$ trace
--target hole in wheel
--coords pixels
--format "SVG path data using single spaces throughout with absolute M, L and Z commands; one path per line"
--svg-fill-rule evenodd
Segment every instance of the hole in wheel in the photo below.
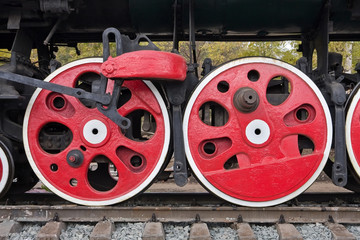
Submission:
M 123 162 L 126 167 L 131 171 L 136 173 L 141 172 L 145 170 L 147 165 L 147 161 L 145 157 L 141 154 L 140 153 L 128 148 L 124 146 L 119 146 L 116 151 L 116 155 L 118 156 L 119 160 Z
M 266 97 L 269 103 L 275 106 L 277 106 L 283 103 L 287 99 L 290 94 L 291 88 L 290 81 L 289 83 L 288 79 L 283 76 L 277 76 L 273 78 L 272 78 L 268 84 L 266 92 Z
M 93 134 L 96 135 L 97 135 L 99 131 L 97 130 L 99 129 L 94 128 L 92 131 Z
M 225 81 L 220 81 L 217 86 L 218 91 L 222 93 L 226 93 L 229 89 L 229 83 Z
M 233 156 L 225 162 L 224 167 L 224 169 L 229 170 L 234 169 L 238 169 L 239 167 L 238 161 L 236 155 Z
M 130 162 L 133 167 L 137 168 L 141 166 L 143 162 L 141 157 L 137 155 L 133 155 L 135 156 L 131 157 Z
M 91 92 L 97 90 L 100 86 L 100 79 L 101 79 L 100 75 L 94 72 L 86 72 L 78 77 L 74 87 L 79 88 L 87 92 Z M 83 99 L 79 99 L 80 102 L 86 107 L 92 109 L 96 107 L 96 102 L 91 100 Z M 79 90 L 76 94 L 81 95 L 81 93 Z
M 123 130 L 125 129 L 120 129 L 121 132 L 128 138 L 132 140 L 139 141 L 146 141 L 150 139 L 156 132 L 156 123 L 155 119 L 152 114 L 151 115 L 148 111 L 142 110 L 136 110 L 125 116 L 125 117 L 129 119 L 131 123 L 131 127 L 129 129 Z M 122 122 L 126 122 L 126 126 L 127 124 L 126 120 Z
M 260 135 L 261 133 L 261 129 L 257 128 L 258 129 L 254 129 L 256 130 L 254 131 L 256 135 Z
M 303 135 L 298 135 L 298 145 L 299 151 L 301 156 L 304 156 L 309 155 L 313 153 L 315 148 L 313 141 L 309 138 Z
M 50 167 L 51 171 L 56 172 L 58 169 L 58 165 L 56 164 L 51 164 Z
M 59 93 L 54 92 L 50 92 L 52 93 L 47 94 L 46 99 L 46 105 L 49 110 L 56 112 L 56 114 L 62 115 L 63 116 L 67 118 L 71 118 L 75 113 L 75 109 L 72 104 L 68 102 L 67 97 Z
M 215 144 L 211 142 L 208 142 L 204 144 L 203 149 L 205 153 L 210 155 L 215 153 L 216 149 L 216 148 Z
M 305 121 L 309 118 L 309 114 L 308 110 L 304 108 L 301 108 L 297 110 L 296 113 L 296 118 L 300 121 Z
M 110 159 L 109 160 L 106 156 L 100 155 L 95 157 L 89 165 L 88 172 L 87 177 L 88 175 L 88 181 L 92 188 L 96 189 L 95 190 L 104 192 L 108 191 L 112 189 L 116 186 L 118 178 L 118 172 L 115 166 Z
M 117 108 L 120 108 L 121 107 L 131 99 L 132 95 L 131 91 L 127 88 L 125 87 L 121 87 L 119 100 L 118 100 L 117 104 Z
M 291 111 L 284 116 L 284 123 L 288 126 L 293 126 L 310 123 L 314 120 L 317 114 L 315 109 L 312 105 L 308 104 L 304 104 Z
M 63 97 L 59 96 L 57 97 L 55 97 L 53 101 L 53 105 L 56 109 L 61 110 L 63 107 L 64 109 L 65 103 L 65 101 Z
M 259 72 L 256 70 L 250 70 L 247 75 L 248 79 L 253 82 L 255 82 L 259 80 L 260 76 Z
M 45 152 L 52 154 L 56 154 L 61 152 L 69 146 L 73 138 L 73 135 L 70 129 L 64 125 L 59 123 L 52 122 L 47 124 L 40 130 L 40 131 L 38 139 L 41 147 Z
M 229 118 L 229 115 L 226 109 L 219 104 L 215 102 L 206 102 L 200 107 L 199 112 L 199 116 L 202 122 L 210 126 L 214 126 L 216 127 L 220 126 L 224 126 L 227 122 Z
M 75 187 L 79 184 L 78 183 L 77 179 L 73 178 L 72 178 L 69 183 L 70 183 L 71 186 Z

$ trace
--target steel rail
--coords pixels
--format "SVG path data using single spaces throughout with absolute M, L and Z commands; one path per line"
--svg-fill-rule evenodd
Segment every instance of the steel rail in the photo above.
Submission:
M 212 194 L 204 192 L 185 192 L 145 192 L 134 197 L 122 203 L 115 205 L 120 207 L 125 206 L 232 206 L 234 205 L 219 198 Z M 360 194 L 351 192 L 345 193 L 304 193 L 293 199 L 279 206 L 300 206 L 298 205 L 306 206 L 310 205 L 327 206 L 329 207 L 342 205 L 343 206 L 353 206 L 360 203 Z M 2 199 L 0 199 L 0 205 L 67 205 L 71 203 L 50 192 L 37 192 L 32 193 L 8 195 Z
M 65 222 L 98 222 L 104 219 L 110 220 L 114 222 L 147 222 L 154 218 L 154 213 L 158 222 L 194 222 L 196 218 L 200 218 L 202 222 L 222 222 L 226 223 L 237 222 L 240 217 L 243 221 L 251 223 L 277 223 L 282 216 L 286 223 L 312 223 L 316 222 L 323 223 L 330 220 L 338 223 L 355 224 L 360 223 L 360 207 L 278 207 L 258 208 L 236 207 L 191 207 L 187 206 L 169 207 L 88 207 L 73 205 L 50 206 L 23 205 L 19 206 L 0 206 L 0 220 L 14 220 L 20 222 L 47 222 L 56 219 Z

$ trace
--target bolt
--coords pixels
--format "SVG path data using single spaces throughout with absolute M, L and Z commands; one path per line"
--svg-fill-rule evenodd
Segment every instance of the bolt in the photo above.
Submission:
M 244 87 L 237 90 L 238 91 L 234 94 L 233 101 L 234 105 L 238 111 L 245 113 L 249 113 L 252 112 L 256 110 L 259 104 L 259 97 L 257 93 L 254 89 L 248 87 Z
M 107 63 L 105 67 L 105 71 L 109 74 L 112 74 L 110 73 L 114 72 L 115 69 L 114 68 L 113 63 Z
M 338 104 L 344 104 L 346 100 L 343 96 L 338 96 L 338 99 L 337 97 Z
M 74 156 L 69 156 L 69 161 L 74 162 L 76 161 L 76 157 Z
M 68 163 L 71 167 L 75 167 L 75 168 L 79 167 L 83 163 L 84 157 L 80 150 L 74 149 L 76 150 L 72 150 L 68 153 L 66 158 Z

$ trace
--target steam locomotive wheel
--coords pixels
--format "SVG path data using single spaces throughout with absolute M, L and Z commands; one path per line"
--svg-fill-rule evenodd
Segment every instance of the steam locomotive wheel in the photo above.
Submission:
M 5 143 L 0 139 L 0 197 L 2 197 L 6 194 L 10 187 L 12 183 L 14 175 L 14 164 L 11 153 Z
M 293 198 L 308 188 L 316 179 L 321 172 L 328 158 L 332 137 L 332 125 L 329 110 L 321 93 L 313 82 L 307 76 L 297 69 L 283 62 L 267 58 L 256 57 L 235 60 L 225 64 L 212 71 L 201 81 L 191 96 L 185 111 L 183 124 L 186 154 L 191 168 L 201 183 L 210 191 L 222 198 L 235 204 L 258 207 L 275 205 Z
M 170 138 L 169 117 L 164 103 L 159 93 L 152 83 L 145 81 L 125 81 L 123 85 L 120 98 L 118 102 L 118 110 L 121 115 L 130 118 L 132 123 L 130 128 L 126 131 L 121 129 L 97 110 L 94 102 L 87 101 L 45 90 L 37 89 L 30 101 L 24 121 L 23 135 L 26 154 L 33 169 L 39 178 L 51 191 L 72 202 L 85 205 L 108 205 L 123 201 L 137 194 L 145 189 L 157 175 L 164 163 L 167 154 Z M 70 87 L 79 87 L 90 91 L 98 86 L 100 75 L 102 59 L 84 59 L 68 64 L 52 73 L 46 80 L 55 83 Z M 113 82 L 109 81 L 107 92 L 111 92 Z
M 354 171 L 353 171 L 355 179 L 360 180 L 360 140 L 358 134 L 360 127 L 360 94 L 359 87 L 353 91 L 356 91 L 352 98 L 349 106 L 347 112 L 345 128 L 346 138 L 346 144 L 349 158 Z M 358 187 L 354 190 L 359 191 Z M 358 184 L 354 184 L 355 186 Z

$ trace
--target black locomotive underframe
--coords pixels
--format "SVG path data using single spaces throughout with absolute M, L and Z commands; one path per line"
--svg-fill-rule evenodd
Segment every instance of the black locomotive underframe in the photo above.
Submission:
M 58 64 L 54 58 L 53 52 L 56 47 L 56 43 L 51 42 L 51 33 L 47 34 L 43 33 L 36 37 L 32 29 L 19 29 L 13 43 L 11 61 L 8 65 L 0 67 L 0 102 L 2 118 L 0 120 L 0 133 L 14 141 L 22 142 L 22 132 L 21 121 L 15 122 L 8 116 L 11 111 L 17 109 L 19 115 L 23 114 L 32 92 L 36 87 L 96 102 L 97 109 L 123 129 L 128 128 L 131 123 L 129 119 L 119 115 L 116 108 L 116 103 L 120 95 L 120 91 L 123 80 L 117 79 L 112 95 L 105 93 L 107 79 L 103 75 L 99 81 L 99 86 L 90 93 L 79 88 L 71 88 L 43 81 L 44 77 L 50 73 L 50 69 L 54 70 Z M 347 182 L 347 161 L 345 141 L 345 109 L 348 96 L 345 89 L 354 89 L 360 80 L 359 73 L 352 75 L 342 73 L 339 69 L 341 65 L 341 56 L 328 52 L 329 32 L 329 17 L 330 5 L 326 4 L 318 22 L 312 31 L 300 36 L 302 43 L 299 49 L 304 55 L 297 63 L 297 67 L 311 78 L 319 88 L 327 101 L 333 118 L 335 135 L 333 145 L 335 152 L 335 159 L 332 169 L 332 181 L 339 186 L 345 186 Z M 184 82 L 165 82 L 157 83 L 166 99 L 172 112 L 173 142 L 175 159 L 174 170 L 175 182 L 181 186 L 187 184 L 188 170 L 184 150 L 184 145 L 182 129 L 182 116 L 184 105 L 188 96 L 198 81 L 195 48 L 194 18 L 190 0 L 189 15 L 189 33 L 191 61 L 188 66 L 188 73 Z M 128 52 L 146 49 L 159 50 L 145 35 L 139 34 L 133 39 L 119 33 L 116 29 L 110 28 L 103 32 L 104 62 L 110 54 L 109 42 L 115 40 L 116 44 L 116 55 Z M 39 56 L 39 68 L 35 69 L 27 63 L 31 49 L 36 46 Z M 174 52 L 178 52 L 178 41 L 185 36 L 177 31 L 176 2 L 175 0 L 174 19 Z M 317 69 L 313 71 L 311 66 L 314 49 L 317 53 Z M 213 67 L 208 59 L 203 66 L 205 76 Z M 148 46 L 139 46 L 140 39 L 148 42 Z M 42 36 L 47 36 L 46 43 L 51 43 L 44 46 Z M 72 41 L 67 45 L 76 46 Z M 238 40 L 249 40 L 246 38 Z

